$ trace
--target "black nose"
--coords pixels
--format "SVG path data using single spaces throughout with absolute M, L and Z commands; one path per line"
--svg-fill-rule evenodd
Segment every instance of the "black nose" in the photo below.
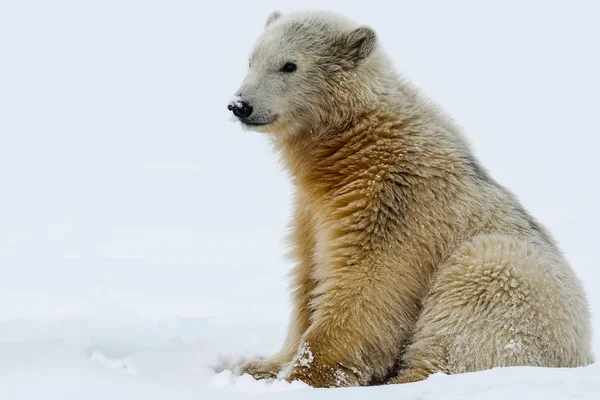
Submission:
M 228 105 L 228 109 L 233 112 L 234 115 L 239 118 L 244 119 L 249 118 L 253 111 L 253 108 L 247 103 L 243 101 L 238 101 L 236 102 Z

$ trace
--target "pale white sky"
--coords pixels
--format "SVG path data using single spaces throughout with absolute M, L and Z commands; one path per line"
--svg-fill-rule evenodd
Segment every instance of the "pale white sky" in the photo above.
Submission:
M 541 221 L 549 226 L 587 285 L 595 305 L 600 303 L 593 286 L 596 273 L 600 159 L 597 109 L 600 102 L 599 7 L 596 2 L 503 1 L 499 2 L 457 1 L 229 1 L 225 2 L 116 0 L 90 1 L 2 1 L 0 13 L 0 317 L 86 314 L 108 299 L 150 313 L 204 313 L 228 295 L 244 300 L 244 293 L 230 288 L 231 278 L 249 283 L 268 280 L 275 289 L 265 290 L 265 304 L 285 297 L 283 276 L 288 267 L 281 242 L 289 212 L 290 187 L 264 137 L 245 132 L 229 121 L 226 103 L 245 75 L 247 54 L 270 12 L 317 8 L 341 12 L 374 28 L 397 67 L 446 109 L 463 126 L 481 160 L 498 180 L 510 188 Z

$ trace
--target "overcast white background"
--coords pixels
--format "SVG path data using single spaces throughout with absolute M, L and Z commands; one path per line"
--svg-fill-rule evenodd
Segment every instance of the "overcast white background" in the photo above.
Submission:
M 287 314 L 286 272 L 289 268 L 282 240 L 290 211 L 290 184 L 264 136 L 243 131 L 229 120 L 226 104 L 245 76 L 248 54 L 270 11 L 317 9 L 336 11 L 374 28 L 398 69 L 448 111 L 463 128 L 479 158 L 497 180 L 515 192 L 529 210 L 551 230 L 586 287 L 594 313 L 600 311 L 598 246 L 600 150 L 598 111 L 600 104 L 600 8 L 595 1 L 288 1 L 32 1 L 0 0 L 0 342 L 5 342 L 7 372 L 22 356 L 14 342 L 32 341 L 28 349 L 49 337 L 90 356 L 97 349 L 113 357 L 131 356 L 140 345 L 155 346 L 173 339 L 174 331 L 192 344 L 203 370 L 202 385 L 212 378 L 207 366 L 218 354 L 230 351 L 268 353 L 282 340 Z M 137 361 L 140 365 L 164 375 L 157 363 Z M 159 321 L 174 321 L 174 329 L 160 330 Z M 208 354 L 195 341 L 203 338 Z M 176 375 L 180 364 L 168 367 Z

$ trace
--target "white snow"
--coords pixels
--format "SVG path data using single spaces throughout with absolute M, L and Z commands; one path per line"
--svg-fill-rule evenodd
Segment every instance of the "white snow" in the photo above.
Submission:
M 241 107 L 242 99 L 240 96 L 234 95 L 230 100 L 230 104 L 235 105 L 239 107 Z
M 228 121 L 227 101 L 240 84 L 247 69 L 247 56 L 269 13 L 282 7 L 281 1 L 241 2 L 203 2 L 188 0 L 107 0 L 99 2 L 29 0 L 0 3 L 0 399 L 91 400 L 143 399 L 148 400 L 267 398 L 300 399 L 340 398 L 465 399 L 600 399 L 600 366 L 575 369 L 509 368 L 455 376 L 436 375 L 423 382 L 398 386 L 317 390 L 298 383 L 256 381 L 230 372 L 246 358 L 275 353 L 285 336 L 288 308 L 284 236 L 290 211 L 290 185 L 264 137 L 244 131 Z M 334 10 L 374 27 L 397 67 L 443 106 L 464 128 L 478 156 L 496 179 L 516 193 L 528 209 L 551 230 L 587 289 L 598 338 L 600 307 L 598 256 L 600 136 L 596 115 L 600 97 L 600 54 L 595 50 L 600 32 L 597 2 L 506 1 L 492 5 L 488 2 L 407 1 L 395 4 L 386 1 L 292 0 L 282 11 L 312 8 Z M 518 349 L 518 343 L 507 343 L 507 350 Z
M 121 359 L 112 360 L 108 358 L 102 353 L 99 351 L 93 351 L 90 357 L 91 360 L 96 362 L 101 365 L 111 368 L 119 370 L 135 376 L 139 373 L 137 370 L 127 362 L 125 360 Z
M 238 107 L 242 107 L 242 98 L 239 96 L 233 96 L 230 100 L 229 105 L 237 106 Z M 232 113 L 228 116 L 230 121 L 235 123 L 240 122 L 238 118 Z M 243 127 L 244 125 L 243 124 L 239 124 L 239 126 Z
M 298 351 L 298 357 L 299 355 L 298 364 L 304 367 L 310 367 L 314 359 L 314 356 L 310 348 L 310 346 L 308 342 L 304 342 L 300 347 Z

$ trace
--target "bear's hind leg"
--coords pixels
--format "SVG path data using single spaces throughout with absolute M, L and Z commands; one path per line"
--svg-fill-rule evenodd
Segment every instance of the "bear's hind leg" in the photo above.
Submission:
M 470 242 L 440 268 L 416 325 L 412 340 L 403 357 L 400 374 L 388 383 L 406 383 L 424 379 L 432 373 L 441 372 L 449 374 L 476 371 L 497 367 L 516 366 L 575 367 L 592 363 L 586 301 L 579 283 L 567 264 L 553 248 L 502 235 L 485 235 Z

